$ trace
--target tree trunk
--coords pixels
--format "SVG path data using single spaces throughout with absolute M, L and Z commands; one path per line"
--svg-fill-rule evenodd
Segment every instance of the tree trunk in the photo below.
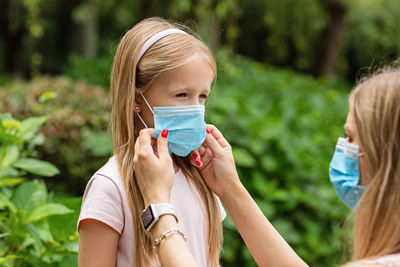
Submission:
M 4 44 L 5 42 L 5 49 L 4 53 L 5 57 L 5 68 L 6 72 L 10 73 L 13 80 L 22 79 L 24 71 L 23 60 L 22 39 L 24 34 L 24 30 L 19 23 L 21 18 L 20 9 L 17 1 L 9 0 L 10 1 L 5 1 L 1 4 L 4 8 L 2 12 L 6 12 L 5 24 L 1 26 L 4 27 L 5 37 Z
M 83 26 L 82 30 L 83 42 L 83 51 L 82 51 L 84 56 L 90 58 L 95 58 L 97 54 L 98 36 L 98 31 L 97 26 L 98 22 L 97 20 L 96 3 L 92 0 L 87 1 L 88 7 L 88 18 L 82 26 Z
M 330 18 L 330 22 L 326 28 L 322 35 L 322 45 L 320 49 L 320 52 L 317 58 L 316 70 L 315 72 L 316 76 L 334 76 L 336 73 L 336 67 L 338 56 L 340 49 L 342 38 L 346 27 L 345 20 L 347 9 L 345 5 L 339 0 L 320 0 L 321 5 L 324 7 Z

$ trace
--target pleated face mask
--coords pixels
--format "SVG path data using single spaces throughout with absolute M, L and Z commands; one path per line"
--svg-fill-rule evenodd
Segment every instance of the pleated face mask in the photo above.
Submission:
M 142 96 L 154 116 L 154 123 L 155 133 L 154 138 L 158 137 L 162 130 L 167 129 L 168 131 L 168 146 L 169 152 L 184 157 L 194 150 L 201 146 L 206 137 L 206 125 L 204 119 L 204 114 L 205 110 L 203 105 L 178 106 L 154 107 L 154 112 L 153 110 L 142 94 Z M 137 114 L 147 129 L 147 126 L 139 114 Z
M 358 165 L 359 148 L 357 145 L 349 143 L 345 138 L 340 137 L 337 143 L 336 149 L 333 156 L 332 160 L 330 164 L 329 171 L 330 180 L 332 183 L 339 198 L 350 208 L 354 209 L 358 202 L 361 196 L 365 189 L 364 186 L 358 185 L 360 175 Z

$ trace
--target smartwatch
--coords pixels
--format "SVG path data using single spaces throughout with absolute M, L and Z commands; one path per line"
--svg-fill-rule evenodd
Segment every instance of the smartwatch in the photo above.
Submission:
M 151 204 L 142 212 L 141 219 L 145 230 L 149 231 L 159 219 L 162 215 L 169 214 L 173 215 L 178 223 L 178 220 L 176 212 L 171 203 L 159 203 L 157 204 Z

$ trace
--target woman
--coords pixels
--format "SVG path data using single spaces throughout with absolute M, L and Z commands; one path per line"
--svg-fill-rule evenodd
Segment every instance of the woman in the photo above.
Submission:
M 353 261 L 347 266 L 400 266 L 400 86 L 400 70 L 395 69 L 383 71 L 361 81 L 350 95 L 350 110 L 344 127 L 347 135 L 346 139 L 339 139 L 330 167 L 330 178 L 340 199 L 355 210 Z M 215 127 L 209 126 L 204 147 L 193 153 L 194 161 L 201 161 L 200 172 L 207 184 L 221 199 L 254 258 L 260 266 L 306 266 L 264 216 L 238 178 L 230 146 Z M 171 160 L 167 153 L 166 138 L 159 138 L 157 142 L 159 157 L 151 153 L 151 146 L 152 129 L 141 132 L 136 144 L 134 162 L 140 188 L 146 203 L 169 202 L 169 194 L 172 177 L 160 177 L 159 173 L 172 168 Z M 188 266 L 188 262 L 196 265 L 190 253 L 186 253 L 184 240 L 179 234 L 162 234 L 176 224 L 171 216 L 162 216 L 151 233 L 154 238 L 162 238 L 158 245 L 160 259 L 165 266 Z

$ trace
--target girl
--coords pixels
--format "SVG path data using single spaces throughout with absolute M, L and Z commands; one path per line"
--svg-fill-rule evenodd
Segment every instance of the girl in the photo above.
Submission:
M 347 138 L 339 138 L 329 169 L 330 179 L 340 199 L 349 207 L 355 209 L 353 262 L 346 264 L 346 267 L 400 267 L 400 88 L 400 69 L 393 69 L 378 73 L 361 81 L 350 95 L 350 110 L 344 127 Z M 238 178 L 230 146 L 215 127 L 210 126 L 201 156 L 202 164 L 199 169 L 208 185 L 222 200 L 254 258 L 260 266 L 307 266 L 290 247 L 263 215 Z M 165 201 L 170 193 L 169 176 L 156 176 L 154 172 L 165 172 L 172 168 L 164 149 L 167 139 L 160 136 L 158 140 L 160 151 L 159 157 L 147 152 L 151 149 L 149 141 L 155 131 L 150 129 L 141 132 L 134 160 L 138 175 L 137 179 L 147 202 Z M 164 266 L 196 266 L 195 260 L 188 251 L 176 255 L 173 251 L 184 251 L 185 245 L 180 235 L 173 234 L 162 239 L 158 246 L 161 260 Z M 170 216 L 163 216 L 151 232 L 154 239 L 162 235 L 177 224 Z M 150 168 L 154 169 L 152 173 L 143 171 Z M 153 196 L 157 191 L 157 199 Z
M 180 230 L 187 237 L 187 244 L 196 261 L 202 266 L 219 266 L 219 256 L 221 240 L 221 222 L 225 215 L 219 200 L 208 188 L 197 169 L 191 165 L 188 153 L 202 144 L 205 137 L 205 128 L 198 127 L 204 124 L 204 103 L 210 92 L 210 86 L 216 74 L 215 60 L 207 46 L 179 26 L 158 18 L 150 18 L 142 21 L 127 32 L 118 46 L 114 60 L 111 77 L 112 103 L 112 112 L 111 125 L 114 144 L 114 155 L 89 181 L 84 194 L 78 225 L 79 237 L 79 266 L 148 266 L 157 264 L 151 237 L 144 227 L 141 218 L 142 212 L 149 203 L 145 203 L 138 187 L 133 165 L 134 147 L 140 129 L 156 126 L 161 122 L 161 126 L 168 126 L 160 135 L 170 134 L 171 139 L 175 136 L 176 143 L 171 145 L 170 149 L 173 154 L 174 179 L 170 201 L 174 206 Z M 185 125 L 188 120 L 194 125 Z M 194 124 L 192 117 L 198 118 Z M 187 129 L 181 130 L 184 125 Z

